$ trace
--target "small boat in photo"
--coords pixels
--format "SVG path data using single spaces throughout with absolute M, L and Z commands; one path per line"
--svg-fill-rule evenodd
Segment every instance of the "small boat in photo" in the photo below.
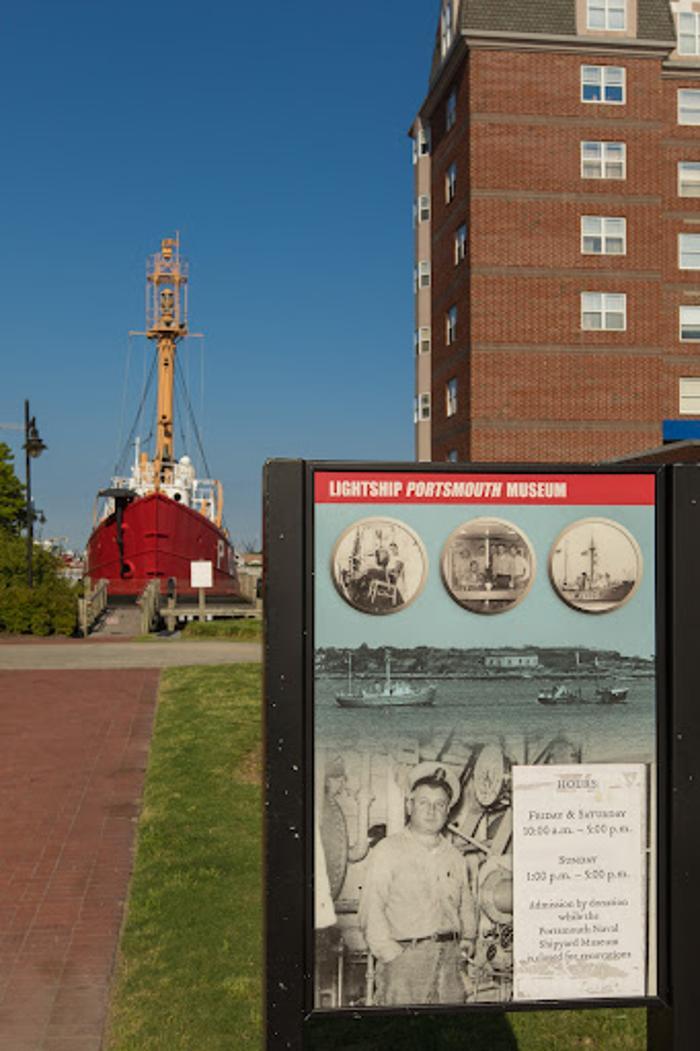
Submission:
M 548 690 L 544 690 L 539 693 L 537 699 L 540 704 L 553 706 L 590 704 L 605 705 L 612 705 L 626 702 L 628 692 L 628 688 L 622 687 L 597 687 L 592 696 L 585 694 L 579 685 L 575 688 L 564 684 L 560 684 Z
M 390 655 L 387 651 L 385 661 L 385 676 L 383 680 L 375 683 L 369 688 L 358 688 L 353 685 L 352 662 L 352 655 L 348 653 L 348 682 L 347 689 L 335 695 L 337 704 L 345 708 L 367 708 L 431 706 L 434 702 L 436 689 L 434 685 L 414 686 L 404 681 L 392 680 Z
M 628 688 L 622 687 L 604 687 L 595 689 L 598 699 L 597 703 L 602 704 L 616 704 L 626 702 L 628 692 Z

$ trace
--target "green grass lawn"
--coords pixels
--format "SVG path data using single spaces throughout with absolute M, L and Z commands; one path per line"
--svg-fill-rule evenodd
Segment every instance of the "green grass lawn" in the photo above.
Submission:
M 126 924 L 120 951 L 110 1030 L 104 1051 L 259 1051 L 263 1048 L 261 965 L 262 899 L 260 753 L 260 668 L 256 665 L 169 669 L 163 676 Z M 317 1023 L 309 1032 L 308 1051 L 631 1051 L 644 1051 L 646 1044 L 645 1011 L 608 1009 L 601 1011 L 514 1013 L 506 1017 L 476 1014 L 438 1022 L 433 1019 L 337 1019 Z
M 138 851 L 120 952 L 108 1047 L 109 1051 L 259 1051 L 261 1044 L 261 927 L 260 666 L 172 669 L 164 673 L 138 837 Z
M 193 621 L 187 624 L 180 636 L 186 639 L 230 639 L 236 641 L 251 641 L 260 639 L 262 635 L 262 620 L 249 618 L 233 618 L 211 621 Z

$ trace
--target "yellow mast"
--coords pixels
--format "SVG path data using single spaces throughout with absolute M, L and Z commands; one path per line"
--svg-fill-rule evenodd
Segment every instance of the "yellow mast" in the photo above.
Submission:
M 158 359 L 156 442 L 153 476 L 156 490 L 163 483 L 172 480 L 174 457 L 174 385 L 177 342 L 187 335 L 187 264 L 179 257 L 179 234 L 175 238 L 162 239 L 160 252 L 153 255 L 148 262 L 146 298 L 147 337 L 156 343 Z

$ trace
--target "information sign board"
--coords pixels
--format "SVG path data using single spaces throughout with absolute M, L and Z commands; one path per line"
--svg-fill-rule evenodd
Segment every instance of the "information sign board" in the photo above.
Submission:
M 572 766 L 517 766 L 513 767 L 514 853 L 514 992 L 515 1000 L 579 999 L 646 995 L 647 987 L 646 962 L 646 882 L 647 878 L 646 767 L 641 764 L 610 763 Z
M 269 1047 L 303 1047 L 276 1041 L 275 1021 L 295 995 L 312 1019 L 350 1012 L 541 1006 L 545 1003 L 649 1003 L 659 992 L 658 930 L 659 820 L 658 800 L 659 608 L 664 589 L 659 560 L 661 471 L 657 468 L 610 469 L 281 463 L 268 467 L 266 582 L 269 819 L 268 824 L 268 927 L 279 940 L 303 914 L 302 960 L 268 959 Z M 287 625 L 297 609 L 303 631 L 295 638 Z M 284 791 L 274 792 L 275 771 L 284 765 Z M 304 802 L 300 811 L 287 802 L 297 792 Z M 285 880 L 274 882 L 284 856 Z
M 191 588 L 209 588 L 213 586 L 213 562 L 204 560 L 202 561 L 192 561 L 190 564 Z

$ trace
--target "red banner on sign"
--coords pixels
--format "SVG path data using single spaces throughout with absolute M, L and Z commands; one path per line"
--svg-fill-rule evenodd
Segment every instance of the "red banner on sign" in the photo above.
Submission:
M 592 505 L 653 505 L 655 500 L 655 474 L 570 474 L 442 473 L 382 471 L 367 472 L 317 471 L 315 475 L 315 502 L 320 503 L 390 504 L 461 504 Z

